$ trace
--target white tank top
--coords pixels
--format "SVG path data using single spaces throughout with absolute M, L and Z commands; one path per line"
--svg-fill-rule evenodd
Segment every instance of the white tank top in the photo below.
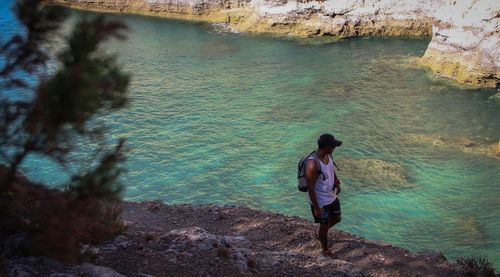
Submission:
M 320 175 L 317 179 L 315 185 L 316 198 L 319 206 L 322 207 L 332 203 L 337 198 L 336 193 L 336 187 L 333 191 L 334 181 L 334 177 L 333 162 L 330 156 L 328 164 L 325 164 L 320 160 L 319 164 L 321 165 L 321 170 L 324 175 Z M 311 200 L 308 201 L 312 204 Z

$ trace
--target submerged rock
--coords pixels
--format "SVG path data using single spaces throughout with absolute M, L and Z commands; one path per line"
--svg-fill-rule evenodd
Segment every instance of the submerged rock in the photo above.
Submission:
M 500 140 L 496 143 L 492 143 L 484 140 L 468 138 L 451 138 L 443 137 L 439 135 L 431 134 L 430 135 L 424 134 L 408 134 L 407 137 L 410 143 L 420 143 L 428 144 L 445 149 L 459 151 L 470 154 L 476 154 L 483 155 L 496 158 L 500 158 Z
M 377 159 L 356 159 L 341 157 L 338 162 L 342 165 L 342 170 L 339 174 L 343 177 L 346 177 L 353 180 L 349 186 L 357 187 L 363 189 L 396 189 L 411 188 L 415 186 L 409 179 L 409 174 L 405 168 L 401 165 Z

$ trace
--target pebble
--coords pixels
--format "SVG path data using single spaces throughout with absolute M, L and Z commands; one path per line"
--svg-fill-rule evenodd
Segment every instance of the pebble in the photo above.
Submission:
M 170 258 L 172 259 L 168 259 L 168 262 L 172 264 L 174 264 L 178 263 L 178 260 L 175 258 Z

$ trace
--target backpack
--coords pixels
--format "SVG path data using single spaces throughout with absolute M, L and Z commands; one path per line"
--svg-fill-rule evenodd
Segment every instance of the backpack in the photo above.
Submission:
M 305 175 L 305 165 L 307 160 L 312 159 L 315 161 L 318 169 L 318 177 L 319 179 L 321 175 L 324 181 L 326 178 L 325 174 L 322 172 L 320 162 L 318 157 L 317 156 L 316 151 L 314 151 L 309 154 L 301 158 L 299 162 L 298 163 L 297 173 L 298 183 L 298 190 L 302 192 L 307 192 L 308 188 L 307 179 Z M 330 157 L 332 160 L 334 166 L 339 170 L 338 166 L 337 165 L 333 160 L 332 156 L 330 154 Z M 338 179 L 336 174 L 334 174 L 335 177 L 334 188 L 336 184 Z

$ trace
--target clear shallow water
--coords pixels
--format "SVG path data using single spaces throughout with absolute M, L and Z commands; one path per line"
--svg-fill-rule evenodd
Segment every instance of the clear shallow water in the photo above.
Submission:
M 382 240 L 415 250 L 440 250 L 451 259 L 461 256 L 484 256 L 500 269 L 500 160 L 476 150 L 464 151 L 463 139 L 473 139 L 482 150 L 500 140 L 500 101 L 492 97 L 496 90 L 465 90 L 432 78 L 423 70 L 406 66 L 408 56 L 422 56 L 428 42 L 424 39 L 355 39 L 326 44 L 253 35 L 220 33 L 209 25 L 129 15 L 120 17 L 132 28 L 126 43 L 112 44 L 107 48 L 118 53 L 125 68 L 133 74 L 130 107 L 106 118 L 113 137 L 127 137 L 130 150 L 124 182 L 127 186 L 126 199 L 134 201 L 160 199 L 167 203 L 208 203 L 240 205 L 310 218 L 305 195 L 296 190 L 296 164 L 299 158 L 316 147 L 315 140 L 321 133 L 330 132 L 345 142 L 334 154 L 341 167 L 343 220 L 338 228 L 372 239 Z M 34 156 L 25 166 L 26 173 L 33 178 L 56 185 L 64 180 L 58 168 Z M 448 142 L 441 146 L 432 144 L 432 136 L 441 136 Z M 5 10 L 6 2 L 2 2 L 2 20 L 8 21 Z M 10 32 L 2 30 L 2 38 Z

